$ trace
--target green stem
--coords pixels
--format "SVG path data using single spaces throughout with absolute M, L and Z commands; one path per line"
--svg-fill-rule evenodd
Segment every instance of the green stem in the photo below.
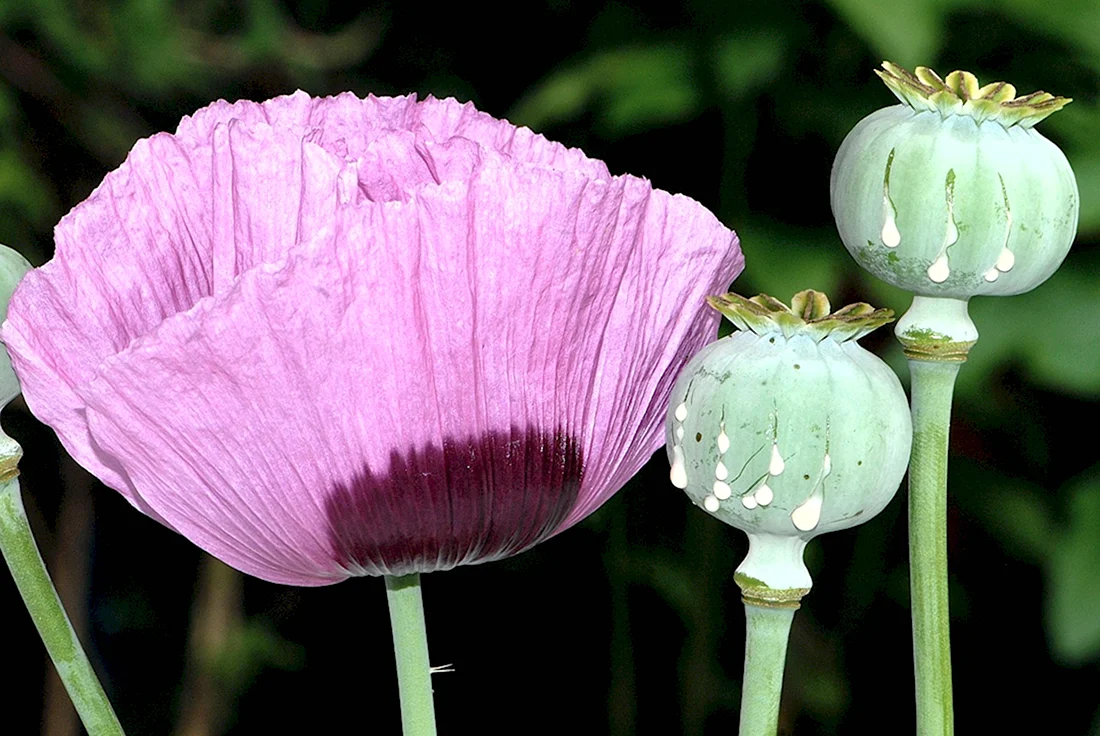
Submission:
M 0 471 L 8 477 L 0 483 L 0 548 L 32 619 L 64 685 L 84 725 L 91 736 L 123 735 L 122 728 L 63 608 L 33 537 L 21 496 L 15 464 L 18 460 L 17 454 L 12 462 L 3 462 Z
M 746 647 L 740 718 L 739 736 L 775 736 L 778 729 L 778 718 L 789 632 L 795 611 L 795 607 L 782 607 L 758 606 L 746 602 Z
M 403 736 L 434 736 L 436 731 L 430 667 L 419 574 L 413 574 L 398 577 L 389 576 L 385 578 L 397 666 L 403 729 Z
M 911 357 L 913 442 L 909 472 L 909 532 L 911 603 L 914 642 L 918 736 L 945 736 L 954 732 L 952 694 L 947 559 L 947 475 L 950 416 L 954 383 L 961 363 L 920 360 Z
M 909 471 L 909 528 L 911 605 L 913 625 L 918 736 L 948 736 L 954 733 L 952 693 L 947 558 L 947 464 L 952 396 L 957 373 L 979 335 L 968 313 L 968 300 L 955 298 L 915 296 L 911 306 L 894 330 L 908 358 L 911 374 L 911 397 L 913 440 Z

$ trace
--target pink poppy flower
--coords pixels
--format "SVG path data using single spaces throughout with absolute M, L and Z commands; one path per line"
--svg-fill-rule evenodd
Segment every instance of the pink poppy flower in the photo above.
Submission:
M 704 307 L 704 295 L 723 291 L 744 266 L 736 236 L 692 199 L 655 190 L 642 178 L 610 175 L 603 163 L 452 100 L 342 96 L 316 100 L 301 92 L 262 103 L 219 101 L 182 120 L 176 132 L 139 141 L 123 164 L 56 226 L 56 258 L 27 276 L 13 298 L 2 332 L 31 410 L 55 430 L 72 457 L 139 508 L 234 567 L 269 581 L 320 586 L 354 575 L 426 572 L 513 555 L 569 527 L 607 501 L 663 443 L 663 408 L 682 362 L 715 336 L 717 315 Z

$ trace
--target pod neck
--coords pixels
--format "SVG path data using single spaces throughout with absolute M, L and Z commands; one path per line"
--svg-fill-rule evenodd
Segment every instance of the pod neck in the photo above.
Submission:
M 965 362 L 970 349 L 978 340 L 978 332 L 968 313 L 968 300 L 945 297 L 915 296 L 910 308 L 896 324 L 895 334 L 909 359 L 936 362 Z
M 769 608 L 783 608 L 798 609 L 801 599 L 811 588 L 812 580 L 803 560 L 803 554 L 807 541 L 799 536 L 781 536 L 749 533 L 749 553 L 736 570 L 735 580 L 741 589 L 743 600 L 746 604 Z

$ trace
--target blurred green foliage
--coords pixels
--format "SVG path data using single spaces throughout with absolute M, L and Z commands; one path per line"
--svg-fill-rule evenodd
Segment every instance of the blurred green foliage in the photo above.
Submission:
M 273 0 L 252 0 L 241 4 L 204 2 L 180 3 L 163 0 L 121 0 L 109 3 L 71 3 L 64 0 L 0 1 L 0 72 L 5 82 L 0 88 L 0 202 L 6 216 L 0 221 L 0 242 L 27 243 L 54 223 L 73 202 L 66 192 L 58 193 L 45 160 L 55 153 L 35 148 L 39 138 L 26 127 L 34 116 L 48 113 L 67 139 L 61 149 L 76 146 L 100 168 L 114 168 L 137 139 L 162 129 L 158 121 L 150 120 L 149 109 L 189 97 L 197 106 L 230 92 L 225 79 L 236 76 L 238 83 L 255 74 L 280 73 L 302 85 L 319 82 L 326 74 L 361 63 L 378 44 L 379 25 L 370 11 L 363 11 L 330 33 L 312 33 L 298 26 L 290 9 Z M 39 262 L 47 255 L 40 251 L 27 254 Z
M 1096 572 L 1100 565 L 1100 466 L 1068 485 L 1067 520 L 1054 537 L 1047 562 L 1049 581 L 1047 607 L 1049 630 L 1054 654 L 1064 661 L 1074 664 L 1081 664 L 1095 657 L 1100 647 L 1100 576 Z
M 973 407 L 1007 369 L 1021 372 L 1031 385 L 1094 404 L 1100 395 L 1100 312 L 1092 307 L 1100 297 L 1100 261 L 1091 243 L 1100 229 L 1100 119 L 1095 98 L 1100 62 L 1100 6 L 1070 3 L 1011 2 L 1003 5 L 961 0 L 906 0 L 884 4 L 873 0 L 831 0 L 836 14 L 876 55 L 908 65 L 936 65 L 941 57 L 954 66 L 971 69 L 986 81 L 1008 74 L 971 49 L 968 54 L 948 30 L 954 14 L 968 11 L 981 16 L 969 29 L 1025 37 L 1043 34 L 1059 50 L 1034 65 L 1041 70 L 1066 68 L 1043 83 L 1079 98 L 1062 116 L 1054 116 L 1043 129 L 1062 145 L 1078 174 L 1082 205 L 1079 235 L 1084 242 L 1043 289 L 1016 298 L 976 300 L 971 310 L 982 336 L 957 388 L 961 399 Z M 763 108 L 800 109 L 835 149 L 858 109 L 860 116 L 894 101 L 887 93 L 856 107 L 847 93 L 819 82 L 838 66 L 833 55 L 805 77 L 816 77 L 812 90 L 799 73 L 809 62 L 786 51 L 811 55 L 789 40 L 794 24 L 765 23 L 737 37 L 704 32 L 694 43 L 695 65 L 684 45 L 599 49 L 554 71 L 514 108 L 513 118 L 537 128 L 593 115 L 609 138 L 627 138 L 650 126 L 676 121 L 715 107 L 738 113 L 733 125 Z M 1006 552 L 1046 570 L 1046 624 L 1054 658 L 1074 666 L 1097 661 L 1100 651 L 1100 487 L 1088 475 L 1057 494 L 985 467 L 982 500 L 970 508 L 1004 545 Z M 854 271 L 827 222 L 789 222 L 774 208 L 746 210 L 733 204 L 722 211 L 740 232 L 749 267 L 745 278 L 755 289 L 785 297 L 808 286 L 833 294 L 861 281 L 856 291 L 901 311 L 906 306 L 903 294 Z M 649 552 L 639 559 L 651 586 L 691 621 L 690 569 L 677 570 L 675 561 Z M 758 176 L 794 177 L 809 173 L 803 171 L 755 171 Z M 726 152 L 726 160 L 749 160 L 754 152 Z M 1058 86 L 1077 76 L 1084 89 L 1067 90 Z M 798 166 L 798 161 L 776 156 L 774 167 Z M 1075 462 L 1094 462 L 1100 454 L 1095 449 Z M 905 372 L 896 350 L 890 350 L 893 365 Z M 799 130 L 796 121 L 782 118 L 790 133 Z M 821 178 L 819 197 L 827 196 L 827 179 Z M 1029 66 L 1017 56 L 1012 67 Z M 662 74 L 651 73 L 654 65 L 665 67 Z M 1065 512 L 1064 524 L 1052 519 Z M 725 145 L 739 144 L 736 134 Z M 990 591 L 1008 597 L 1012 591 Z
M 735 289 L 787 297 L 807 286 L 826 291 L 835 303 L 862 300 L 904 311 L 907 297 L 863 275 L 839 244 L 828 207 L 831 156 L 856 121 L 895 100 L 871 73 L 882 59 L 1012 81 L 1022 93 L 1041 88 L 1076 100 L 1038 128 L 1064 149 L 1078 176 L 1082 203 L 1079 239 L 1061 271 L 1033 294 L 972 302 L 981 339 L 960 375 L 953 438 L 950 535 L 959 732 L 1050 732 L 1051 702 L 1058 702 L 1058 733 L 1100 733 L 1096 698 L 1067 699 L 1065 692 L 1096 692 L 1100 685 L 1100 458 L 1091 421 L 1100 404 L 1100 6 L 1073 0 L 924 0 L 737 3 L 703 0 L 658 4 L 556 0 L 507 9 L 384 3 L 363 7 L 332 2 L 114 0 L 104 3 L 0 1 L 0 238 L 40 264 L 50 256 L 52 224 L 87 195 L 139 137 L 174 128 L 180 117 L 218 97 L 262 99 L 289 91 L 456 95 L 606 160 L 615 172 L 629 171 L 701 200 L 740 234 L 748 267 Z M 521 718 L 528 732 L 556 732 L 582 721 L 584 733 L 730 733 L 736 723 L 744 626 L 732 573 L 744 550 L 744 539 L 692 510 L 669 483 L 660 455 L 614 500 L 578 529 L 504 564 L 428 577 L 425 590 L 434 652 L 458 671 L 436 680 L 442 722 L 502 734 Z M 807 552 L 816 587 L 795 619 L 782 725 L 801 734 L 912 731 L 903 491 L 879 520 L 813 544 Z M 367 697 L 375 730 L 390 732 L 397 717 L 382 588 L 371 581 L 300 593 L 252 582 L 245 586 L 246 621 L 229 639 L 213 670 L 228 695 L 241 694 L 231 733 L 333 729 Z M 137 733 L 170 731 L 177 710 L 189 604 L 197 557 L 189 545 L 104 492 L 97 495 L 95 563 L 89 588 L 94 640 L 124 721 Z M 8 419 L 28 450 L 25 475 L 46 528 L 61 502 L 50 435 L 18 410 Z M 11 732 L 30 732 L 38 722 L 38 675 L 25 678 L 25 720 Z M 905 376 L 904 362 L 887 334 L 867 340 Z M 32 633 L 10 661 L 38 661 Z

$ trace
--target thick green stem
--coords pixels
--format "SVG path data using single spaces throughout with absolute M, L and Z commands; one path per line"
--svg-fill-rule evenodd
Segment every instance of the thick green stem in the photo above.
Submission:
M 947 561 L 947 464 L 952 396 L 955 380 L 961 363 L 911 359 L 913 439 L 909 476 L 909 534 L 911 601 L 915 663 L 918 736 L 943 736 L 954 733 L 953 721 Z
M 390 613 L 397 667 L 404 736 L 434 736 L 436 731 L 430 667 L 419 574 L 413 574 L 399 577 L 387 576 L 385 580 Z
M 16 460 L 0 469 L 6 478 L 0 484 L 0 548 L 27 608 L 63 683 L 84 725 L 91 736 L 123 735 L 122 728 L 63 608 L 33 537 L 22 500 L 15 465 Z
M 908 357 L 911 374 L 911 398 L 913 437 L 909 471 L 909 533 L 911 600 L 914 645 L 918 736 L 947 736 L 954 733 L 952 693 L 947 557 L 947 486 L 949 431 L 953 390 L 958 370 L 979 336 L 968 314 L 968 301 L 960 299 L 916 296 L 909 310 L 898 323 L 895 332 Z
M 789 633 L 796 607 L 782 607 L 760 606 L 746 602 L 746 646 L 740 718 L 739 736 L 773 736 L 777 734 L 780 703 Z

